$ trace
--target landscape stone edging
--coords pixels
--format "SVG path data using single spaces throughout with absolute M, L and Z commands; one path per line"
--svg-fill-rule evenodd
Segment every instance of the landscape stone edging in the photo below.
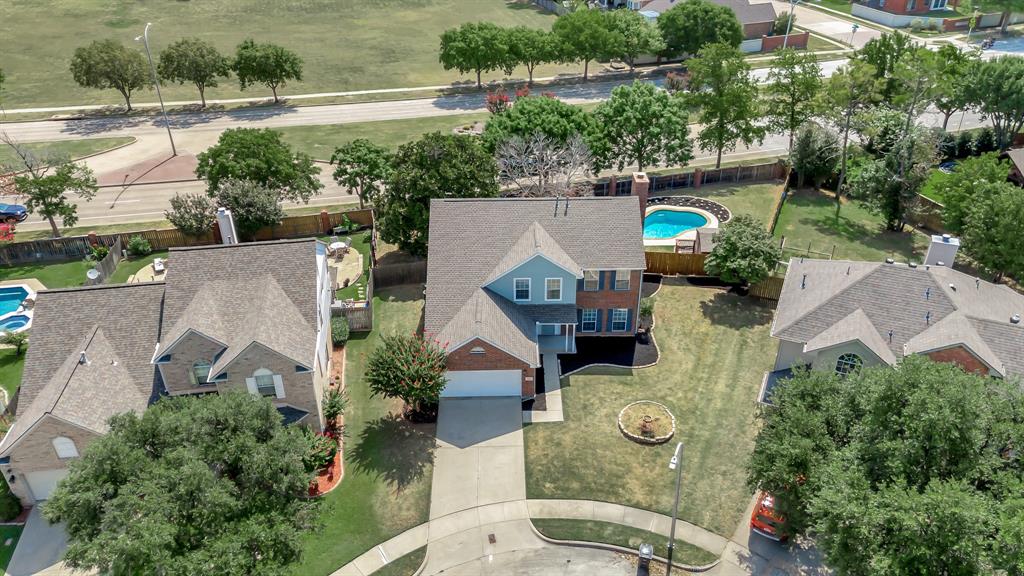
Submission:
M 546 542 L 560 546 L 566 546 L 599 549 L 633 555 L 637 555 L 639 551 L 612 544 L 586 541 L 560 540 L 548 537 L 539 531 L 533 523 L 533 517 L 528 519 L 532 530 L 538 537 Z M 721 562 L 720 558 L 707 565 L 701 566 L 697 566 L 673 562 L 672 566 L 693 573 L 701 573 L 706 572 L 717 566 Z M 653 559 L 667 566 L 667 559 L 655 555 Z M 419 576 L 419 570 L 413 576 Z
M 665 443 L 673 437 L 676 430 L 676 419 L 668 407 L 660 403 L 648 400 L 639 400 L 626 405 L 619 413 L 617 417 L 617 423 L 621 433 L 629 439 L 635 442 L 642 444 L 653 445 Z M 622 415 L 629 408 L 639 404 L 651 404 L 662 408 L 669 416 L 671 420 L 671 431 L 665 435 L 650 438 L 631 433 L 627 430 L 622 421 Z

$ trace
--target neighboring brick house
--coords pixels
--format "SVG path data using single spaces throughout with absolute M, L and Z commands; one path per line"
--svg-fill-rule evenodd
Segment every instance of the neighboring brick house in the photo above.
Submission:
M 958 0 L 863 0 L 855 3 L 871 8 L 898 15 L 908 15 L 921 16 L 935 10 L 939 10 L 950 9 L 949 16 L 957 16 L 956 12 L 952 10 L 959 4 Z
M 747 0 L 708 0 L 712 3 L 729 8 L 734 12 L 743 29 L 744 39 L 749 40 L 760 39 L 764 36 L 771 36 L 777 14 L 772 2 L 766 2 L 752 3 Z M 631 9 L 654 15 L 659 15 L 667 11 L 684 0 L 612 0 L 607 3 L 611 6 L 624 6 Z
M 577 337 L 622 337 L 624 345 L 634 345 L 644 260 L 639 198 L 627 197 L 531 198 L 436 200 L 431 201 L 424 331 L 447 346 L 448 354 L 448 383 L 441 396 L 535 396 L 535 378 L 542 359 L 575 352 Z M 558 370 L 556 363 L 544 369 Z
M 1007 159 L 1010 164 L 1010 171 L 1007 179 L 1018 186 L 1024 186 L 1024 148 L 1011 148 L 1003 153 L 1001 157 Z
M 954 363 L 969 371 L 996 377 L 1024 376 L 1024 296 L 1003 285 L 992 284 L 944 266 L 912 266 L 890 263 L 791 259 L 770 333 L 781 341 L 774 370 L 766 379 L 766 391 L 798 365 L 844 373 L 879 364 L 893 365 L 908 354 L 923 354 L 937 361 Z
M 169 252 L 166 280 L 159 282 L 39 291 L 35 305 L 31 338 L 20 388 L 12 405 L 16 420 L 0 444 L 0 468 L 13 493 L 27 505 L 46 498 L 67 472 L 67 461 L 77 457 L 93 439 L 107 432 L 109 417 L 124 412 L 140 413 L 162 395 L 199 394 L 239 388 L 270 397 L 286 420 L 322 429 L 321 398 L 330 373 L 329 310 L 331 295 L 324 245 L 313 239 L 174 249 Z

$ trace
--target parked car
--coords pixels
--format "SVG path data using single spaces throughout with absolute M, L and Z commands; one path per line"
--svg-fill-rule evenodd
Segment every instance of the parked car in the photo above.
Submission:
M 0 203 L 0 222 L 11 223 L 22 222 L 28 218 L 29 214 L 26 208 L 22 205 L 10 204 L 4 204 Z
M 948 174 L 953 172 L 956 168 L 958 163 L 955 161 L 947 161 L 939 164 L 939 170 L 944 173 Z
M 769 493 L 763 491 L 758 494 L 758 500 L 751 517 L 750 524 L 752 531 L 774 541 L 785 542 L 789 535 L 786 530 L 785 519 L 775 508 L 775 497 Z

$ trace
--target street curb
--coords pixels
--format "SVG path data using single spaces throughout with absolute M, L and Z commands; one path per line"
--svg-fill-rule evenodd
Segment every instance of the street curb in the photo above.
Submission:
M 179 183 L 200 181 L 203 179 L 197 178 L 187 178 L 183 179 L 164 180 L 141 182 L 128 182 L 120 184 L 109 184 L 96 186 L 100 189 L 111 188 L 124 188 L 126 189 L 135 186 L 140 186 Z
M 79 161 L 105 154 L 138 143 L 138 138 L 130 135 L 131 141 L 103 150 L 71 159 L 74 161 Z M 59 140 L 50 142 L 60 142 Z M 89 140 L 88 138 L 83 140 Z
M 530 525 L 535 535 L 544 541 L 559 546 L 563 546 L 598 549 L 633 555 L 637 554 L 636 550 L 631 549 L 612 544 L 583 541 L 559 540 L 548 537 L 540 532 L 533 523 L 533 518 L 529 518 Z M 721 560 L 719 559 L 707 565 L 701 566 L 696 566 L 674 562 L 672 562 L 672 566 L 692 573 L 701 573 L 709 571 L 720 564 Z M 667 566 L 667 559 L 655 555 L 653 559 Z M 413 575 L 418 576 L 418 573 Z

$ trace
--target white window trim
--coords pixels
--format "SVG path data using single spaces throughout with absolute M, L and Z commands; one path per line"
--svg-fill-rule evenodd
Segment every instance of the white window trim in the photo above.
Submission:
M 631 271 L 624 269 L 618 269 L 614 271 L 613 289 L 617 291 L 628 291 L 630 288 L 630 281 Z M 625 287 L 619 287 L 620 275 L 624 275 L 625 283 Z
M 859 354 L 848 352 L 839 355 L 836 359 L 836 363 L 834 369 L 836 374 L 841 376 L 854 375 L 860 372 L 864 364 L 863 359 Z M 850 367 L 847 371 L 840 371 L 840 365 L 841 365 Z M 850 360 L 846 360 L 847 357 L 851 357 Z
M 272 373 L 270 370 L 261 368 L 254 371 L 253 376 L 246 379 L 246 386 L 249 393 L 256 395 L 262 396 L 257 385 L 257 376 L 272 376 L 275 393 L 274 395 L 277 399 L 281 399 L 285 398 L 285 393 L 282 375 Z
M 583 289 L 585 291 L 600 291 L 600 276 L 601 272 L 597 270 L 584 270 Z M 594 284 L 592 288 L 588 288 L 587 273 L 592 273 L 597 275 L 594 279 Z
M 52 444 L 59 459 L 64 460 L 79 457 L 79 453 L 73 439 L 59 435 L 52 440 Z
M 529 278 L 513 278 L 513 295 L 514 301 L 521 302 L 526 301 L 530 301 L 532 298 L 532 280 Z M 518 294 L 517 283 L 521 280 L 525 280 L 527 284 L 527 298 L 518 298 Z
M 589 309 L 583 309 L 581 317 L 581 332 L 597 332 L 598 324 L 597 314 L 598 310 L 595 308 L 591 308 Z M 586 313 L 589 311 L 593 312 L 593 320 L 589 321 L 593 324 L 593 329 L 587 329 L 588 320 L 586 320 Z
M 563 292 L 562 291 L 562 278 L 545 278 L 544 287 L 544 298 L 546 302 L 555 301 L 561 301 Z M 548 295 L 549 290 L 548 287 L 548 282 L 553 280 L 558 282 L 558 298 L 549 298 Z
M 628 309 L 622 308 L 618 308 L 616 309 L 612 309 L 611 330 L 613 332 L 625 332 L 627 328 L 628 322 Z M 615 319 L 616 313 L 620 312 L 623 314 L 622 325 L 622 329 L 616 328 L 617 321 Z

